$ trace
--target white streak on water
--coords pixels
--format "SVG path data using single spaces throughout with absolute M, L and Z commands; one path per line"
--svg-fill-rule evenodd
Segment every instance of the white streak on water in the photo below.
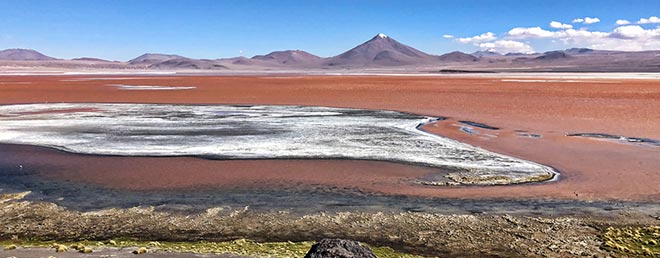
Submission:
M 59 81 L 64 82 L 74 82 L 95 81 L 105 81 L 124 80 L 134 80 L 155 79 L 163 79 L 161 78 L 152 76 L 148 77 L 141 77 L 135 76 L 133 77 L 85 77 L 69 79 L 63 79 Z M 167 79 L 175 79 L 180 78 L 180 77 L 167 76 Z
M 479 177 L 503 176 L 512 182 L 525 182 L 532 177 L 555 175 L 555 171 L 547 166 L 491 152 L 447 138 L 427 133 L 417 129 L 418 125 L 430 122 L 432 118 L 397 112 L 323 107 L 279 106 L 178 105 L 146 104 L 33 104 L 0 106 L 0 143 L 26 144 L 52 147 L 75 153 L 132 156 L 199 156 L 222 159 L 322 158 L 375 160 L 417 164 L 434 167 L 458 169 Z M 61 112 L 33 113 L 54 110 L 90 110 L 79 112 Z
M 574 83 L 622 83 L 619 81 L 602 81 L 604 80 L 598 81 L 580 80 L 550 79 L 503 79 L 500 81 L 505 82 L 525 82 L 546 83 L 553 83 L 557 82 Z
M 134 85 L 114 84 L 110 84 L 107 86 L 112 86 L 122 90 L 183 90 L 194 89 L 197 87 L 191 86 L 170 86 L 148 85 Z
M 11 85 L 22 84 L 32 84 L 32 82 L 0 82 L 0 84 L 4 85 L 7 84 Z

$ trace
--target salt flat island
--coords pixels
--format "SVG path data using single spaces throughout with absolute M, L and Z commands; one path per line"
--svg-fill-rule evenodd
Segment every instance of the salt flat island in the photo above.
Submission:
M 430 185 L 486 185 L 534 182 L 554 179 L 559 173 L 547 166 L 495 153 L 447 138 L 425 132 L 420 129 L 422 125 L 442 119 L 392 111 L 306 106 L 286 106 L 264 105 L 244 106 L 214 105 L 117 104 L 85 103 L 77 103 L 0 105 L 0 143 L 32 145 L 54 148 L 73 153 L 99 155 L 156 157 L 191 156 L 212 159 L 344 159 L 386 161 L 439 168 L 436 175 L 419 178 L 415 183 Z

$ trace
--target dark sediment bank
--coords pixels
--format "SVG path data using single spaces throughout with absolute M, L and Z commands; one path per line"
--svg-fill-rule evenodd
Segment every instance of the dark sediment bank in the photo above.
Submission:
M 577 137 L 581 137 L 601 139 L 629 143 L 634 143 L 647 144 L 653 146 L 660 146 L 660 140 L 651 139 L 649 138 L 635 137 L 631 137 L 619 135 L 615 135 L 599 133 L 571 133 L 566 136 Z
M 501 128 L 491 126 L 486 124 L 472 121 L 462 120 L 458 122 L 468 125 L 473 126 L 484 129 L 493 130 L 498 130 Z

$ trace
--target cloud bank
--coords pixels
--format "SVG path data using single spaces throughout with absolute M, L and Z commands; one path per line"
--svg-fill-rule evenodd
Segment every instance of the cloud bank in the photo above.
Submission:
M 588 24 L 592 24 L 600 22 L 600 19 L 596 17 L 592 18 L 593 17 L 586 17 L 582 18 L 577 18 L 572 21 L 572 23 L 579 23 Z
M 572 29 L 573 27 L 572 25 L 568 24 L 564 24 L 560 22 L 554 21 L 553 20 L 550 24 L 550 27 L 558 29 Z
M 456 42 L 473 45 L 483 50 L 496 51 L 502 53 L 531 53 L 535 52 L 534 46 L 552 47 L 556 48 L 560 47 L 571 48 L 575 47 L 608 50 L 639 51 L 648 50 L 660 50 L 660 26 L 653 26 L 660 23 L 660 19 L 656 16 L 651 16 L 647 18 L 641 18 L 635 23 L 625 19 L 620 19 L 615 22 L 616 28 L 606 31 L 592 30 L 584 25 L 599 23 L 601 19 L 594 17 L 575 18 L 572 23 L 584 24 L 575 29 L 573 25 L 556 21 L 551 21 L 546 29 L 540 26 L 530 27 L 513 27 L 501 35 L 489 32 L 471 37 L 455 38 Z
M 631 23 L 630 21 L 624 19 L 620 19 L 616 21 L 616 25 L 627 25 Z
M 463 38 L 459 38 L 458 41 L 462 43 L 477 43 L 491 41 L 496 39 L 495 34 L 491 32 L 486 32 L 486 33 L 479 35 L 471 37 Z
M 489 42 L 479 44 L 479 47 L 485 50 L 492 51 L 500 53 L 520 53 L 529 54 L 535 52 L 531 46 L 525 43 L 520 42 L 511 40 L 497 40 L 499 41 Z
M 655 24 L 660 23 L 660 18 L 659 18 L 656 16 L 652 16 L 648 18 L 642 18 L 636 23 L 641 24 Z

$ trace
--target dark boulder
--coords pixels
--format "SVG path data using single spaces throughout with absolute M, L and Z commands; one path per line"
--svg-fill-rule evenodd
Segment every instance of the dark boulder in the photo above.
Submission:
M 304 258 L 376 258 L 372 251 L 367 247 L 360 245 L 360 243 L 356 241 L 347 240 L 339 239 L 324 239 L 313 245 Z

